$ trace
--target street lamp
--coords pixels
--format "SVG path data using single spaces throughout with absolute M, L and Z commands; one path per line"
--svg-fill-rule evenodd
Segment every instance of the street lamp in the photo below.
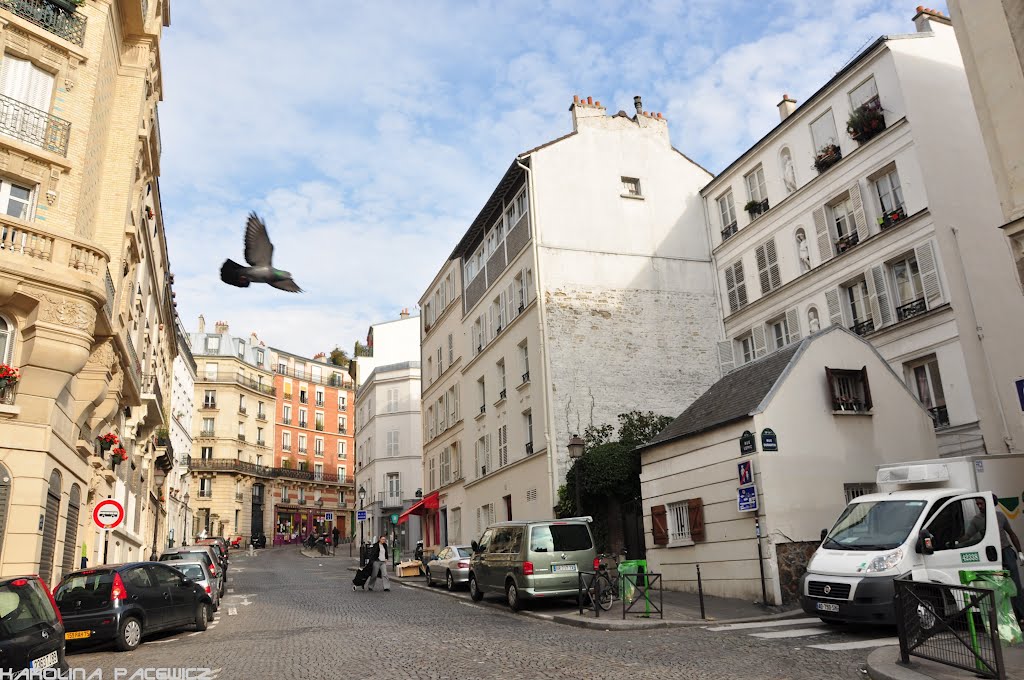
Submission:
M 360 558 L 359 561 L 360 567 L 364 566 L 364 540 L 363 529 L 364 521 L 359 521 L 360 529 L 360 539 L 359 554 Z M 361 484 L 357 493 L 359 501 L 359 508 L 361 512 L 364 508 L 363 504 L 366 494 L 364 487 Z
M 584 454 L 585 442 L 578 434 L 574 434 L 570 439 L 568 445 L 568 450 L 569 456 L 574 462 L 574 467 L 576 468 L 575 477 L 575 510 L 577 514 L 581 513 L 580 502 L 580 486 L 581 482 L 580 475 L 580 460 Z
M 185 545 L 188 534 L 189 506 L 190 495 L 187 490 L 184 496 L 183 530 L 181 536 L 181 543 Z

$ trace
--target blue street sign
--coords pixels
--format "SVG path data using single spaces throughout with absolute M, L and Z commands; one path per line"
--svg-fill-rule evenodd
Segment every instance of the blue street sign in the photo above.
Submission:
M 758 509 L 758 503 L 756 489 L 755 485 L 751 484 L 737 489 L 737 503 L 738 511 L 743 512 L 756 512 Z
M 1015 385 L 1020 405 L 1022 410 L 1024 410 L 1024 378 L 1015 380 Z
M 363 510 L 358 510 L 357 513 L 357 518 L 356 516 L 357 521 L 365 521 L 367 518 L 367 511 Z
M 334 521 L 334 513 L 332 512 L 326 512 L 325 515 L 325 521 L 331 522 Z

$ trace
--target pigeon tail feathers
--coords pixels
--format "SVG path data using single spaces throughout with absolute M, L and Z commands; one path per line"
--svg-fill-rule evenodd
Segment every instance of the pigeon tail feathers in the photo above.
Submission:
M 249 280 L 243 273 L 246 268 L 230 259 L 226 259 L 222 266 L 220 274 L 223 282 L 238 287 L 247 287 L 251 284 Z

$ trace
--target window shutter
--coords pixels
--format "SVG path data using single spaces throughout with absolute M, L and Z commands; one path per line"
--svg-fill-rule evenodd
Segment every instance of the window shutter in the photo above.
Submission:
M 687 507 L 690 535 L 691 539 L 695 542 L 704 541 L 706 537 L 705 532 L 705 525 L 702 498 L 693 499 L 687 500 Z
M 765 250 L 766 254 L 771 287 L 773 289 L 781 286 L 781 279 L 775 242 L 774 238 L 765 243 Z
M 826 300 L 828 308 L 831 325 L 843 325 L 843 318 L 839 295 L 839 289 L 837 288 L 826 291 Z
M 929 310 L 942 302 L 942 292 L 932 243 L 928 241 L 914 248 L 925 296 Z
M 786 312 L 786 321 L 789 337 L 788 342 L 792 343 L 800 340 L 801 336 L 799 320 L 799 315 L 797 309 L 793 308 Z
M 742 261 L 739 261 L 734 264 L 735 280 L 738 304 L 741 307 L 746 305 L 748 301 L 745 284 L 745 279 Z
M 825 371 L 829 394 L 830 407 L 834 411 L 836 402 L 835 383 L 832 370 L 826 366 Z
M 735 361 L 733 347 L 733 342 L 729 340 L 717 342 L 718 357 L 722 376 L 732 371 L 735 366 Z
M 868 237 L 868 231 L 861 190 L 859 182 L 855 181 L 849 189 L 849 196 L 853 210 L 854 223 L 854 227 L 859 239 L 862 240 Z
M 668 531 L 666 507 L 662 505 L 651 507 L 652 527 L 653 541 L 655 545 L 667 545 L 668 541 Z
M 885 269 L 880 265 L 872 268 L 866 278 L 872 295 L 872 310 L 876 326 L 887 325 L 893 322 L 893 313 L 890 307 L 890 300 Z
M 771 289 L 771 284 L 769 275 L 767 258 L 766 253 L 766 244 L 762 244 L 755 249 L 755 256 L 759 274 L 760 287 L 762 295 L 767 294 Z
M 870 390 L 867 370 L 865 365 L 860 372 L 864 393 L 865 407 L 867 410 L 871 410 L 873 405 Z
M 509 283 L 506 290 L 507 312 L 506 324 L 518 315 L 518 310 L 515 304 L 515 296 L 514 283 Z
M 823 263 L 833 257 L 833 242 L 826 218 L 824 207 L 819 207 L 812 212 L 821 262 Z
M 731 266 L 726 268 L 725 272 L 727 293 L 730 312 L 735 312 L 739 307 L 736 288 L 736 282 L 734 268 Z
M 765 332 L 763 324 L 758 324 L 753 327 L 751 331 L 754 345 L 755 357 L 760 357 L 767 353 L 767 348 Z

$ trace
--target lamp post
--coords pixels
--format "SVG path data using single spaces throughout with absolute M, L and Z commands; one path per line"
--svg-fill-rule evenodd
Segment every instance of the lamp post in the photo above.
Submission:
M 359 560 L 360 567 L 364 567 L 364 540 L 363 529 L 364 521 L 359 521 L 360 531 Z M 362 485 L 359 488 L 357 493 L 359 501 L 359 508 L 361 512 L 364 508 L 364 500 L 367 493 Z
M 189 525 L 189 505 L 190 495 L 188 491 L 184 495 L 184 504 L 183 529 L 180 542 L 183 544 L 185 543 L 188 535 Z
M 581 512 L 580 503 L 580 486 L 581 482 L 580 469 L 580 460 L 584 454 L 585 442 L 578 434 L 574 434 L 570 439 L 568 445 L 568 449 L 569 457 L 574 461 L 575 473 L 575 511 L 578 516 Z

